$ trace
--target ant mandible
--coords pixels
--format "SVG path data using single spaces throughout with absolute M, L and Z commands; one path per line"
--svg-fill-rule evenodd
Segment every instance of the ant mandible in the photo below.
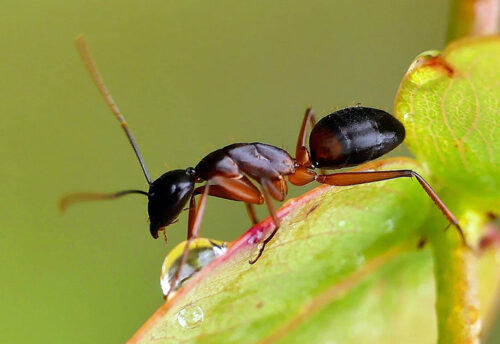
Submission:
M 405 139 L 405 128 L 393 115 L 379 109 L 357 106 L 336 111 L 316 122 L 312 109 L 307 109 L 300 130 L 296 147 L 295 159 L 283 149 L 263 143 L 235 143 L 214 151 L 203 158 L 195 167 L 168 171 L 155 180 L 151 180 L 134 138 L 124 118 L 107 89 L 92 58 L 84 37 L 79 35 L 76 40 L 77 47 L 83 61 L 106 103 L 118 120 L 135 152 L 149 186 L 149 191 L 127 190 L 109 194 L 78 193 L 64 197 L 60 203 L 63 209 L 72 203 L 91 200 L 113 199 L 129 194 L 141 194 L 148 197 L 148 211 L 150 222 L 150 234 L 158 239 L 158 233 L 174 222 L 189 201 L 187 242 L 171 290 L 177 285 L 180 271 L 186 260 L 191 242 L 198 237 L 201 222 L 208 195 L 243 202 L 254 225 L 257 221 L 252 205 L 265 203 L 275 225 L 272 233 L 262 242 L 257 256 L 248 263 L 253 264 L 259 259 L 267 245 L 279 229 L 280 221 L 272 203 L 273 199 L 283 201 L 287 194 L 286 175 L 292 184 L 300 186 L 316 181 L 323 184 L 338 186 L 349 186 L 403 177 L 414 177 L 447 219 L 458 231 L 464 244 L 466 244 L 464 234 L 456 218 L 424 179 L 412 170 L 371 171 L 318 174 L 314 169 L 340 169 L 376 159 L 394 149 Z M 309 130 L 309 151 L 305 145 Z M 195 200 L 196 195 L 200 195 L 198 207 Z M 261 185 L 260 191 L 251 181 Z M 196 182 L 205 184 L 195 188 Z

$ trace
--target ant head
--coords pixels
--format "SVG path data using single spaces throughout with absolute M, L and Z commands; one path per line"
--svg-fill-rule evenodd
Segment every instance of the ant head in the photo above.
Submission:
M 161 228 L 165 227 L 174 222 L 189 200 L 194 190 L 195 178 L 195 172 L 193 168 L 189 168 L 185 170 L 180 169 L 167 172 L 151 183 L 148 194 L 149 201 L 148 204 L 148 210 L 150 221 L 150 230 L 151 234 L 154 238 L 158 238 L 158 232 Z

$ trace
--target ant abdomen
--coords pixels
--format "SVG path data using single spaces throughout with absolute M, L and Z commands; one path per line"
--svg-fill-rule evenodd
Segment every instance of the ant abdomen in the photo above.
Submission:
M 394 117 L 385 111 L 373 108 L 359 107 L 350 107 L 335 112 L 323 118 L 316 124 L 311 132 L 309 139 L 310 152 L 313 165 L 319 168 L 329 168 L 334 169 L 357 165 L 377 158 L 387 153 L 403 142 L 405 135 L 404 126 Z

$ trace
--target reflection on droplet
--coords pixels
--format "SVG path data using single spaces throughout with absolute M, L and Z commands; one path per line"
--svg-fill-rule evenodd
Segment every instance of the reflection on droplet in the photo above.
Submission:
M 338 224 L 340 227 L 344 227 L 345 226 L 345 222 L 346 221 L 342 220 L 338 222 Z
M 180 272 L 177 284 L 173 287 L 173 291 L 175 291 L 181 287 L 185 282 L 220 255 L 226 252 L 227 248 L 226 243 L 215 240 L 212 240 L 204 238 L 197 238 L 191 243 L 186 261 Z M 164 295 L 172 295 L 172 293 L 169 294 L 172 282 L 179 267 L 180 262 L 187 240 L 179 244 L 172 250 L 168 254 L 163 263 L 161 272 L 160 283 Z
M 189 329 L 197 327 L 203 322 L 204 318 L 204 312 L 200 306 L 191 304 L 187 306 L 180 310 L 177 314 L 177 319 L 179 324 L 184 328 Z

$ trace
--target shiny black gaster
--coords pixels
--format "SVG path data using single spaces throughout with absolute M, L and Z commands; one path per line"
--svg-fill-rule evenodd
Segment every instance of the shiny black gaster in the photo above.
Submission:
M 364 162 L 373 160 L 387 153 L 403 142 L 405 135 L 405 128 L 397 119 L 385 111 L 373 108 L 357 106 L 343 109 L 335 112 L 321 119 L 313 128 L 309 138 L 311 158 L 315 167 L 334 169 L 358 165 Z

